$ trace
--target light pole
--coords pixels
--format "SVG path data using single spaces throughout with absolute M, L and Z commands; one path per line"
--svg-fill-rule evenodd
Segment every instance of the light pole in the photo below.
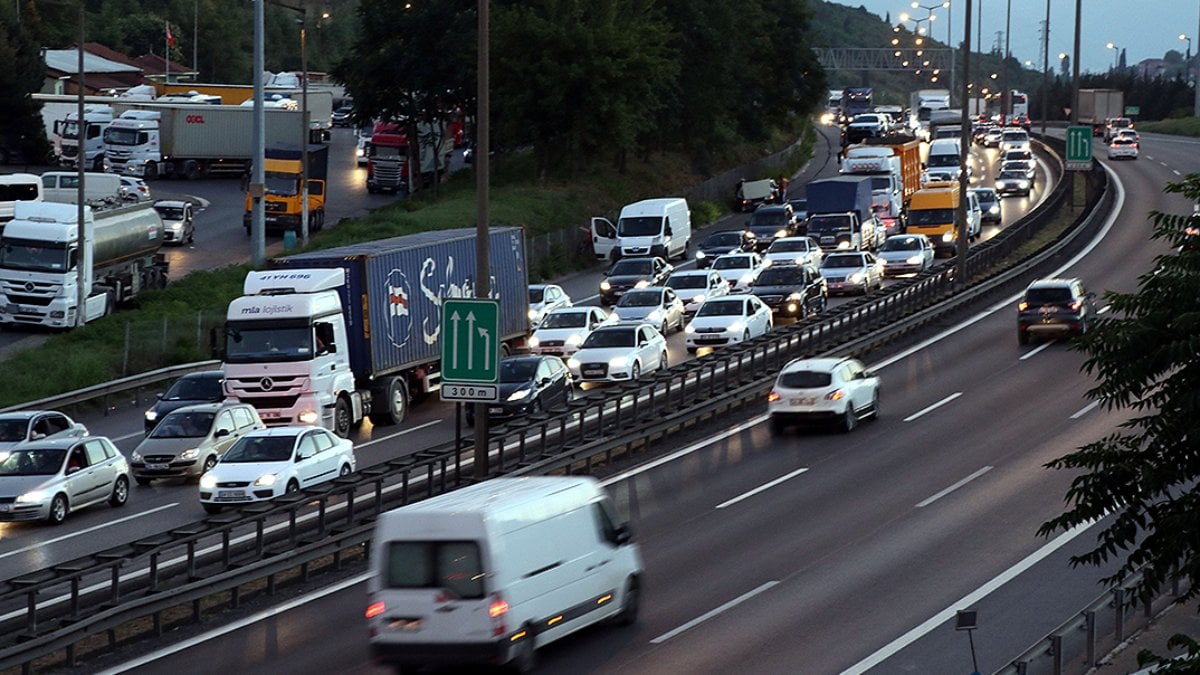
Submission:
M 1185 66 L 1190 62 L 1191 54 L 1192 38 L 1185 34 L 1180 34 L 1178 37 L 1179 40 L 1187 42 L 1187 50 L 1185 58 Z
M 1119 68 L 1120 48 L 1112 42 L 1108 42 L 1105 47 L 1108 49 L 1114 50 L 1114 64 L 1113 69 L 1114 71 Z
M 1011 57 L 1010 46 L 1011 22 L 1011 10 L 1012 0 L 1008 0 L 1006 11 L 1005 44 L 1004 60 L 1002 69 L 1003 75 L 1002 89 L 1000 93 L 1000 101 L 1002 120 L 1002 124 L 1007 124 L 1011 115 L 1010 106 L 1010 95 L 1008 71 L 1009 71 L 1009 61 Z
M 1194 94 L 1194 117 L 1200 117 L 1200 77 L 1196 77 L 1193 84 Z M 1198 23 L 1197 35 L 1200 35 L 1200 21 Z
M 251 264 L 256 267 L 261 267 L 265 261 L 265 206 L 263 202 L 265 175 L 265 110 L 263 96 L 264 42 L 264 0 L 254 0 L 253 49 L 253 109 L 252 142 L 254 151 L 251 180 L 248 186 L 248 193 L 251 198 Z
M 76 294 L 76 327 L 86 324 L 86 297 L 89 289 L 85 289 L 85 263 L 89 262 L 89 257 L 85 255 L 85 216 L 88 208 L 85 203 L 85 156 L 84 152 L 86 133 L 84 84 L 85 80 L 84 55 L 85 33 L 85 2 L 79 0 L 79 28 L 77 98 L 77 122 L 76 126 L 77 152 L 76 159 L 78 175 L 76 246 L 77 285 Z

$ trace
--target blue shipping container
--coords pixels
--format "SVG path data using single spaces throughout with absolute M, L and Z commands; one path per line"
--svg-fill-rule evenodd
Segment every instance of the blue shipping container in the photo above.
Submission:
M 357 378 L 377 377 L 439 360 L 440 352 L 442 299 L 475 296 L 475 229 L 463 228 L 425 232 L 271 259 L 269 267 L 298 269 L 343 267 L 347 272 L 347 284 L 339 290 L 349 334 L 351 367 Z M 528 334 L 528 282 L 523 229 L 514 227 L 498 227 L 489 229 L 490 296 L 500 302 L 501 340 L 508 340 Z

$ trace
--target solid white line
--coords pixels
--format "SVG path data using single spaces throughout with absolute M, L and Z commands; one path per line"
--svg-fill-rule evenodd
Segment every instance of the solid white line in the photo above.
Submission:
M 715 509 L 722 509 L 737 503 L 771 488 L 805 472 L 808 471 L 808 468 L 801 468 L 762 485 L 739 496 L 717 505 Z
M 971 481 L 983 475 L 994 468 L 993 466 L 985 466 L 961 480 L 948 487 L 917 504 L 915 508 L 922 508 L 930 504 L 962 487 Z
M 334 585 L 311 592 L 280 605 L 262 611 L 239 620 L 123 663 L 111 669 L 100 671 L 99 675 L 116 675 L 148 664 L 152 662 L 240 629 L 290 610 L 306 603 L 349 588 L 368 580 L 371 574 L 367 573 L 346 579 Z
M 115 437 L 110 437 L 110 440 L 117 442 L 127 440 L 139 436 L 145 436 L 145 431 L 140 431 Z
M 434 425 L 441 423 L 442 419 L 437 419 L 423 424 L 400 431 L 396 433 L 359 444 L 355 447 L 364 447 L 388 440 L 410 433 L 427 428 Z
M 841 673 L 843 675 L 860 675 L 889 658 L 955 616 L 957 610 L 970 607 L 1036 564 L 1090 528 L 1096 521 L 1083 523 L 1060 535 L 1022 560 L 943 610 Z
M 1099 314 L 1103 314 L 1109 312 L 1111 309 L 1111 305 L 1105 305 L 1097 310 L 1098 315 Z
M 765 591 L 778 584 L 778 580 L 771 580 L 756 588 L 674 629 L 651 640 L 650 644 L 660 644 L 708 620 Z
M 904 422 L 909 422 L 919 418 L 924 415 L 954 400 L 962 395 L 962 392 L 956 392 L 937 402 L 903 419 Z
M 602 481 L 602 485 L 609 486 L 635 476 L 689 454 L 737 434 L 747 429 L 762 423 L 768 419 L 769 415 L 764 414 L 753 418 L 712 437 L 696 443 L 658 459 L 609 478 Z
M 1048 348 L 1053 342 L 1043 342 L 1038 346 L 1019 357 L 1019 360 L 1023 361 L 1028 359 L 1042 351 Z
M 178 506 L 178 503 L 170 503 L 145 511 L 80 530 L 18 549 L 0 554 L 0 559 L 43 547 L 114 525 Z
M 1086 406 L 1070 416 L 1070 419 L 1078 419 L 1097 407 L 1101 402 L 1097 400 L 1092 402 Z

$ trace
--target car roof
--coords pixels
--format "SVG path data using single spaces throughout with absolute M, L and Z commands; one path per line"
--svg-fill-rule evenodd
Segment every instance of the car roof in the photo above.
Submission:
M 593 332 L 610 331 L 627 331 L 642 326 L 649 326 L 650 324 L 642 322 L 644 323 L 632 324 L 634 323 L 615 324 L 599 327 Z
M 848 357 L 824 357 L 826 358 L 796 359 L 786 364 L 780 372 L 794 372 L 800 370 L 827 371 L 832 371 L 839 365 L 850 360 Z
M 205 371 L 189 373 L 182 376 L 180 379 L 224 379 L 223 371 L 217 370 L 212 371 Z
M 0 420 L 7 419 L 23 419 L 27 420 L 37 415 L 49 412 L 57 412 L 59 411 L 41 410 L 20 410 L 0 413 Z
M 532 362 L 536 362 L 544 359 L 544 355 L 527 354 L 520 354 L 518 355 L 514 355 L 506 356 L 501 359 L 501 363 L 509 362 L 507 363 Z
M 552 286 L 555 284 L 529 284 L 529 289 L 544 289 L 550 286 Z
M 175 208 L 182 208 L 188 205 L 189 202 L 181 200 L 156 200 L 153 205 L 156 207 L 161 206 Z
M 1047 278 L 1035 280 L 1029 284 L 1028 288 L 1042 288 L 1068 286 L 1075 283 L 1081 283 L 1078 278 Z
M 587 313 L 597 308 L 593 306 L 583 305 L 578 306 L 564 307 L 555 308 L 546 315 L 556 314 L 581 313 Z
M 297 436 L 307 431 L 321 427 L 316 427 L 308 425 L 291 425 L 287 426 L 268 427 L 263 429 L 253 430 L 243 435 L 243 438 L 250 436 L 261 437 L 280 437 Z
M 99 438 L 98 436 L 87 436 L 85 437 L 76 437 L 48 438 L 32 441 L 21 445 L 20 450 L 50 450 L 69 449 L 81 441 Z
M 209 402 L 189 405 L 178 408 L 167 413 L 167 415 L 178 413 L 211 412 L 215 413 L 223 409 L 239 407 L 249 407 L 249 404 L 239 403 Z
M 691 269 L 687 270 L 680 270 L 673 272 L 669 278 L 689 276 L 707 276 L 713 271 L 706 269 Z

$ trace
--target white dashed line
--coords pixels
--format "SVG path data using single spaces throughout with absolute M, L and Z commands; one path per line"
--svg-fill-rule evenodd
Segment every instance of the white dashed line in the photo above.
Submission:
M 651 644 L 660 644 L 702 623 L 771 588 L 780 582 L 773 580 L 767 582 L 756 588 L 664 634 L 651 640 Z
M 971 481 L 985 474 L 994 468 L 993 466 L 985 466 L 959 481 L 915 505 L 918 508 L 922 508 L 930 504 L 962 487 Z
M 904 422 L 909 422 L 917 419 L 926 414 L 935 410 L 961 396 L 963 392 L 957 392 L 903 419 Z
M 1072 420 L 1080 418 L 1100 405 L 1100 401 L 1094 401 L 1089 404 L 1083 408 L 1071 415 L 1070 418 Z
M 789 480 L 807 471 L 809 468 L 801 468 L 771 481 L 732 499 L 717 505 L 715 509 L 723 509 Z
M 1043 343 L 1021 356 L 1018 360 L 1026 360 L 1030 358 L 1050 346 L 1053 342 L 1043 342 Z

